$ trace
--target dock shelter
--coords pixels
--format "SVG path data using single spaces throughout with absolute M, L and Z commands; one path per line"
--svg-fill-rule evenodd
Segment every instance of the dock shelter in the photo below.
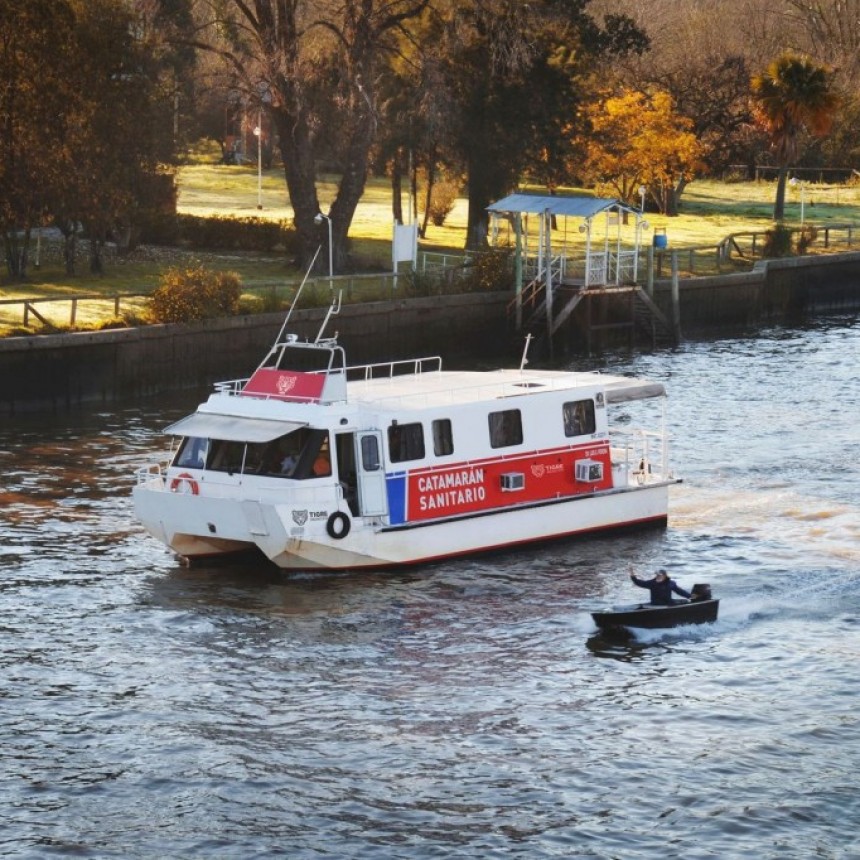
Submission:
M 616 199 L 539 194 L 514 193 L 490 205 L 492 245 L 513 244 L 515 251 L 515 276 L 517 323 L 521 323 L 523 301 L 530 301 L 538 290 L 544 294 L 542 302 L 551 325 L 554 290 L 563 286 L 581 289 L 632 284 L 637 281 L 642 237 L 648 226 L 640 211 Z
M 514 193 L 488 206 L 492 219 L 492 234 L 495 245 L 500 239 L 502 222 L 507 221 L 513 228 L 517 253 L 522 260 L 524 277 L 535 276 L 547 267 L 554 277 L 575 276 L 578 268 L 585 286 L 617 284 L 636 280 L 642 234 L 648 226 L 640 211 L 616 199 L 585 197 Z M 633 235 L 629 237 L 623 227 L 632 223 Z M 581 264 L 575 268 L 570 265 L 575 259 Z

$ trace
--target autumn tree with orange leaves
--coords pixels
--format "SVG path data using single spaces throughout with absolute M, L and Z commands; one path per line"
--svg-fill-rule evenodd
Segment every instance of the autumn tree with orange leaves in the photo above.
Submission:
M 612 96 L 591 105 L 588 110 L 592 131 L 587 146 L 586 171 L 593 184 L 609 189 L 621 199 L 632 205 L 639 204 L 639 186 L 644 186 L 661 213 L 672 215 L 677 214 L 678 201 L 685 186 L 701 168 L 705 149 L 693 133 L 691 120 L 677 113 L 671 95 L 661 90 L 650 94 L 626 89 L 620 95 Z

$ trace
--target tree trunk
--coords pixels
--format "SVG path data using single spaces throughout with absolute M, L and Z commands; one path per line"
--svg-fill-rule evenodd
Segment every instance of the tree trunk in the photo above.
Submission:
M 417 216 L 418 212 L 417 207 L 418 173 L 417 167 L 410 157 L 409 183 L 410 181 L 410 203 L 412 224 L 417 222 Z
M 103 275 L 104 271 L 102 251 L 104 242 L 100 237 L 95 236 L 91 236 L 90 241 L 90 257 L 89 268 L 91 274 Z
M 412 0 L 408 3 L 374 2 L 370 0 L 350 0 L 343 4 L 309 4 L 274 0 L 234 1 L 230 5 L 255 36 L 266 68 L 271 101 L 269 111 L 278 133 L 289 197 L 293 209 L 301 263 L 307 267 L 320 245 L 331 239 L 330 254 L 334 271 L 342 270 L 346 259 L 348 229 L 366 184 L 369 152 L 375 135 L 377 118 L 373 86 L 377 79 L 376 62 L 389 38 L 388 34 L 421 15 L 430 0 Z M 337 62 L 333 100 L 342 127 L 338 130 L 344 143 L 341 182 L 328 214 L 329 222 L 315 223 L 316 216 L 321 214 L 316 186 L 314 142 L 315 112 L 313 91 L 318 81 L 306 81 L 309 66 L 304 58 L 317 38 L 320 26 L 336 36 L 338 49 L 329 59 Z M 237 73 L 253 88 L 258 82 L 240 54 L 227 53 Z M 318 270 L 328 269 L 327 263 L 317 265 Z M 316 28 L 309 26 L 315 18 Z
M 325 221 L 318 225 L 314 220 L 321 211 L 316 186 L 316 175 L 308 125 L 301 120 L 295 121 L 286 110 L 274 108 L 271 113 L 278 128 L 287 186 L 294 214 L 294 221 L 300 245 L 300 262 L 303 268 L 309 265 L 318 247 L 327 245 L 329 225 Z M 365 188 L 368 157 L 373 137 L 374 120 L 368 111 L 358 118 L 349 138 L 345 153 L 343 171 L 336 196 L 327 216 L 331 219 L 332 261 L 334 272 L 342 271 L 346 262 L 348 229 Z M 317 260 L 316 271 L 328 271 L 328 260 Z
M 488 232 L 488 225 L 487 208 L 493 201 L 492 197 L 496 196 L 490 172 L 479 155 L 470 154 L 468 166 L 468 203 L 466 249 L 476 251 L 485 250 L 488 246 L 487 236 Z
M 511 172 L 508 164 L 502 163 L 501 159 L 495 156 L 490 145 L 476 141 L 469 153 L 467 161 L 468 205 L 466 248 L 470 250 L 486 250 L 488 246 L 488 229 L 489 221 L 487 209 L 490 204 L 504 197 L 515 184 L 516 178 Z
M 29 250 L 31 234 L 30 228 L 27 228 L 20 236 L 16 231 L 7 231 L 4 235 L 4 242 L 7 273 L 11 279 L 21 281 L 26 279 L 29 259 Z
M 393 218 L 396 224 L 402 225 L 404 221 L 403 217 L 402 190 L 403 168 L 399 148 L 395 153 L 391 163 L 392 210 Z
M 784 220 L 785 199 L 787 175 L 787 166 L 780 165 L 778 174 L 777 183 L 776 195 L 773 213 L 773 218 L 775 222 L 780 222 Z
M 277 128 L 287 188 L 294 215 L 294 222 L 299 242 L 299 264 L 303 269 L 309 265 L 319 245 L 320 230 L 313 220 L 320 211 L 315 181 L 316 179 L 312 148 L 308 139 L 307 126 L 282 108 L 272 108 L 272 117 Z
M 348 230 L 365 189 L 368 173 L 369 158 L 376 131 L 376 118 L 373 107 L 374 102 L 373 93 L 369 84 L 362 85 L 360 81 L 373 81 L 373 68 L 368 56 L 366 68 L 355 75 L 355 88 L 352 94 L 353 103 L 347 114 L 353 121 L 345 128 L 347 144 L 344 157 L 343 170 L 335 199 L 330 210 L 331 223 L 333 234 L 335 272 L 344 269 L 347 257 Z M 357 68 L 362 69 L 361 63 L 356 63 Z
M 63 251 L 65 274 L 72 276 L 76 274 L 75 270 L 76 262 L 76 231 L 74 229 L 69 233 L 64 232 Z
M 435 157 L 431 153 L 426 170 L 426 187 L 424 205 L 424 212 L 421 226 L 419 232 L 421 238 L 425 238 L 429 220 L 432 201 L 433 188 L 435 183 L 436 169 Z

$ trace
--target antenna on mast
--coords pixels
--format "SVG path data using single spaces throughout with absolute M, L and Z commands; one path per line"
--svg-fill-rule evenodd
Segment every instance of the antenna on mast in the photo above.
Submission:
M 328 323 L 331 316 L 339 313 L 341 308 L 342 291 L 338 291 L 337 295 L 332 297 L 331 303 L 314 342 L 319 344 L 322 339 L 322 334 Z
M 299 287 L 294 296 L 287 314 L 275 342 L 276 344 L 280 342 L 283 336 L 291 316 L 296 306 L 299 297 L 304 287 L 322 249 L 322 245 L 319 245 Z
M 526 337 L 519 369 L 521 373 L 528 362 L 527 354 L 529 349 L 530 343 L 533 337 L 530 332 Z

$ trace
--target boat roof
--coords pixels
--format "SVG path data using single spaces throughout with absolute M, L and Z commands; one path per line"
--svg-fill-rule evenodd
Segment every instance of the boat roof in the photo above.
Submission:
M 491 403 L 514 397 L 532 396 L 553 392 L 569 392 L 571 397 L 584 398 L 603 394 L 607 403 L 619 403 L 665 396 L 665 389 L 662 383 L 642 379 L 588 372 L 502 370 L 489 371 L 435 371 L 347 381 L 345 400 L 310 403 L 290 403 L 260 395 L 242 393 L 243 380 L 220 388 L 192 414 L 166 428 L 165 434 L 177 436 L 194 436 L 239 441 L 268 442 L 285 433 L 317 422 L 325 415 L 348 404 L 350 408 L 383 413 L 398 410 L 421 410 L 479 403 Z
M 348 400 L 369 407 L 383 409 L 402 406 L 420 408 L 493 401 L 514 397 L 543 394 L 549 391 L 562 391 L 579 392 L 586 395 L 596 391 L 603 391 L 608 402 L 612 403 L 664 396 L 665 389 L 662 383 L 633 378 L 607 375 L 591 372 L 502 370 L 491 371 L 448 371 L 398 376 L 380 379 L 352 381 L 348 383 Z

